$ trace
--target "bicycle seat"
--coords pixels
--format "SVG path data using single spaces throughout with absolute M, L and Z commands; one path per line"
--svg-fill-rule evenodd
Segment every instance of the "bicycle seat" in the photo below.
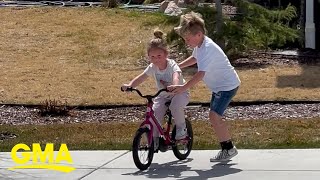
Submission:
M 166 101 L 165 106 L 169 107 L 171 103 L 171 100 L 167 102 Z

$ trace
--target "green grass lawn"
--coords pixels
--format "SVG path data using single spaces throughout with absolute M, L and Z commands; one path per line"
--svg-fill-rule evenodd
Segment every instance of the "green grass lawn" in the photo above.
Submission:
M 12 147 L 20 142 L 31 146 L 32 143 L 40 143 L 44 146 L 47 143 L 54 143 L 57 151 L 61 143 L 66 143 L 70 151 L 71 150 L 117 150 L 126 149 L 130 150 L 134 134 L 138 127 L 139 123 L 126 122 L 128 123 L 98 123 L 76 124 L 33 125 L 22 125 L 16 126 L 4 125 L 0 126 L 0 132 L 8 132 L 16 134 L 18 138 L 3 140 L 0 144 L 1 151 L 11 151 Z M 258 149 L 273 148 L 320 148 L 320 118 L 306 119 L 283 120 L 238 120 L 230 121 L 230 129 L 233 135 L 233 138 L 238 148 Z M 209 123 L 204 121 L 193 121 L 192 124 L 194 131 L 194 145 L 193 149 L 215 149 L 219 148 L 219 144 L 215 136 Z

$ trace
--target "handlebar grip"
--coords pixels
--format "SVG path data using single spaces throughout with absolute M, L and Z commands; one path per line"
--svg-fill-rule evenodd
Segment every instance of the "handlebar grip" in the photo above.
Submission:
M 122 92 L 127 91 L 133 91 L 133 88 L 132 87 L 128 87 L 125 91 L 121 86 L 121 90 Z

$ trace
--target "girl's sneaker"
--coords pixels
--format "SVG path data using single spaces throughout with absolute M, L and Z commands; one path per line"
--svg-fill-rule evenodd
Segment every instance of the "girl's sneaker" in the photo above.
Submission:
M 177 127 L 176 131 L 175 140 L 181 140 L 186 138 L 187 134 L 187 129 L 183 128 L 185 129 L 178 129 Z
M 211 158 L 210 157 L 210 162 L 218 162 L 227 161 L 229 160 L 238 154 L 238 152 L 235 146 L 232 149 L 228 150 L 224 149 L 219 151 L 219 152 L 215 157 Z

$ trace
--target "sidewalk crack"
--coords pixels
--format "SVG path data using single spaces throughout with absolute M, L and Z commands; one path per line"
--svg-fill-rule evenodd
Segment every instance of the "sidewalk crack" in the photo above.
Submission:
M 112 159 L 98 167 L 93 170 L 87 174 L 79 178 L 79 180 L 80 180 L 88 176 L 94 172 L 100 169 L 104 166 L 110 163 L 115 160 L 116 160 L 130 152 L 131 151 L 126 151 L 128 152 L 123 152 L 125 153 L 121 154 L 118 156 Z

